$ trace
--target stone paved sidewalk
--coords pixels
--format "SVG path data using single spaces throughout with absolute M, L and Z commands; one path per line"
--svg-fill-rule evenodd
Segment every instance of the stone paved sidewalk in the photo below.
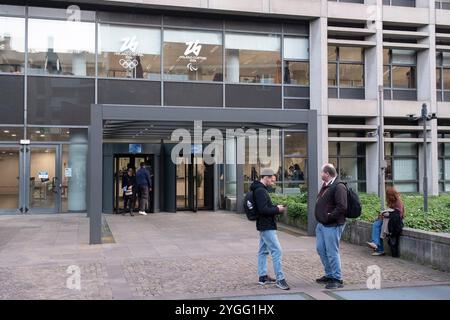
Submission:
M 256 259 L 258 236 L 253 223 L 234 213 L 214 212 L 193 213 L 163 213 L 132 217 L 128 216 L 104 215 L 116 242 L 94 246 L 88 245 L 88 219 L 82 215 L 0 216 L 0 299 L 186 299 L 249 296 L 286 293 L 272 286 L 261 287 L 257 284 Z M 342 242 L 342 259 L 345 290 L 366 288 L 367 266 L 374 265 L 381 267 L 382 287 L 399 287 L 450 283 L 450 274 L 410 262 L 389 257 L 371 257 L 369 249 Z M 315 239 L 281 228 L 279 238 L 284 251 L 283 264 L 287 279 L 292 288 L 291 293 L 302 293 L 314 299 L 333 299 L 322 286 L 315 284 L 314 279 L 322 275 L 322 268 L 315 250 Z M 68 277 L 67 267 L 71 265 L 79 265 L 81 273 L 81 290 L 69 290 L 66 285 Z

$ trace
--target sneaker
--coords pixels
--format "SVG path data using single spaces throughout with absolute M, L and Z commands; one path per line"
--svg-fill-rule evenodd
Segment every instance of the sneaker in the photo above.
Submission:
M 148 214 L 144 211 L 139 211 L 140 216 L 141 215 L 145 215 L 144 216 Z
M 333 279 L 331 278 L 326 276 L 322 276 L 322 277 L 315 280 L 317 283 L 321 284 L 325 284 L 331 281 Z
M 270 284 L 274 284 L 276 283 L 276 279 L 274 279 L 267 275 L 263 276 L 260 276 L 259 279 L 259 284 L 261 285 Z
M 281 289 L 284 290 L 289 290 L 290 288 L 286 281 L 284 280 L 286 279 L 284 279 L 276 281 L 276 286 Z
M 375 252 L 370 255 L 375 256 L 382 256 L 386 254 L 383 252 Z
M 326 284 L 325 289 L 337 289 L 342 288 L 344 287 L 343 280 L 333 279 L 328 283 Z
M 375 243 L 371 242 L 366 242 L 368 246 L 374 250 L 376 250 L 378 247 Z

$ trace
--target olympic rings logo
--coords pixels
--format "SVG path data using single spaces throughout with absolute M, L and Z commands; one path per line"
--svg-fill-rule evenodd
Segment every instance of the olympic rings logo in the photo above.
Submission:
M 123 68 L 131 70 L 135 68 L 139 64 L 137 60 L 136 59 L 130 60 L 121 59 L 120 58 L 119 63 Z

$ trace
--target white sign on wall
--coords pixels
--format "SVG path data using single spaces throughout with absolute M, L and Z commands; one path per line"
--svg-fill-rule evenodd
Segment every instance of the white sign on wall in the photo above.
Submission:
M 65 177 L 72 177 L 72 168 L 65 168 Z

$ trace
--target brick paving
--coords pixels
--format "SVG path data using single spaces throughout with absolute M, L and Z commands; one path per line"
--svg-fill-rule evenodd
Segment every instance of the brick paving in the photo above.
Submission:
M 83 215 L 0 216 L 0 299 L 179 299 L 214 298 L 286 293 L 272 286 L 258 286 L 256 273 L 258 236 L 253 223 L 234 213 L 212 212 L 193 213 L 160 213 L 136 217 L 113 215 L 104 215 L 116 242 L 93 246 L 88 245 L 88 219 Z M 410 262 L 390 257 L 371 257 L 369 249 L 342 242 L 341 248 L 344 280 L 348 289 L 365 288 L 367 276 L 366 271 L 369 265 L 378 265 L 381 269 L 383 287 L 409 286 L 450 283 L 450 274 Z M 315 239 L 296 232 L 287 232 L 279 230 L 280 241 L 284 251 L 283 264 L 287 279 L 293 289 L 289 293 L 303 293 L 315 299 L 333 299 L 313 280 L 322 275 L 322 267 L 315 251 Z M 67 289 L 66 282 L 68 277 L 67 268 L 71 265 L 79 265 L 81 273 L 81 290 Z M 269 271 L 273 274 L 269 260 Z

